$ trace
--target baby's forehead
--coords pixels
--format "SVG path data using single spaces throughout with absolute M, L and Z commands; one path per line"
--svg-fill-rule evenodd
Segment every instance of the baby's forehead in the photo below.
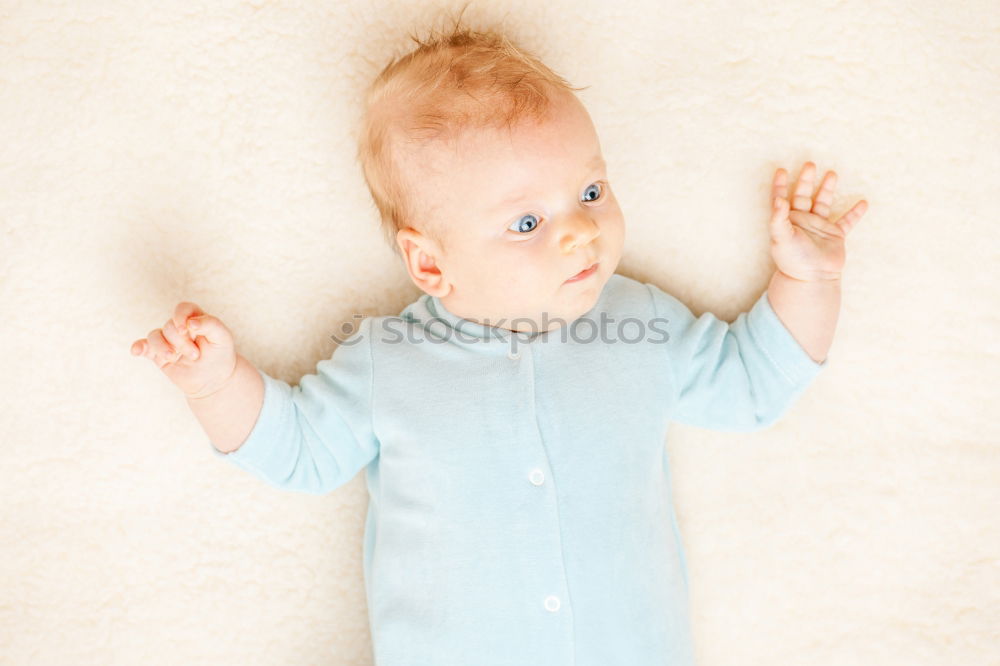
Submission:
M 402 136 L 399 164 L 404 172 L 401 176 L 414 199 L 423 199 L 425 210 L 453 199 L 462 200 L 473 194 L 477 201 L 505 195 L 517 178 L 518 172 L 542 169 L 576 174 L 588 168 L 601 150 L 588 115 L 581 105 L 561 107 L 540 119 L 526 118 L 509 125 L 485 122 L 461 126 L 457 125 L 432 137 Z M 463 187 L 466 192 L 456 192 Z
M 521 161 L 542 153 L 560 152 L 560 130 L 555 123 L 520 124 L 514 128 L 474 127 L 465 128 L 459 133 L 446 137 L 413 144 L 408 152 L 408 160 L 413 168 L 419 172 L 452 173 L 457 169 L 469 168 L 474 165 L 482 169 L 492 166 L 505 169 L 511 161 Z M 580 142 L 588 138 L 580 135 Z
M 424 107 L 413 114 L 399 113 L 391 124 L 399 147 L 409 158 L 426 167 L 438 167 L 443 163 L 460 163 L 470 160 L 481 160 L 483 155 L 510 153 L 516 144 L 516 153 L 537 149 L 540 144 L 557 143 L 561 140 L 591 142 L 596 136 L 588 113 L 580 100 L 570 92 L 554 91 L 543 106 L 519 111 L 501 100 L 491 107 L 489 100 L 473 103 L 464 95 L 457 99 L 438 100 L 439 106 Z

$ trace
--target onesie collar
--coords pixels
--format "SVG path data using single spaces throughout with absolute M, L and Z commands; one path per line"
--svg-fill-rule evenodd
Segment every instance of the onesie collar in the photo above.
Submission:
M 446 326 L 460 344 L 465 343 L 507 346 L 516 335 L 517 343 L 526 343 L 542 337 L 544 333 L 537 333 L 516 332 L 504 328 L 485 325 L 459 316 L 447 309 L 440 298 L 425 294 L 422 298 L 425 302 L 428 319 L 424 325 L 440 331 L 442 326 Z

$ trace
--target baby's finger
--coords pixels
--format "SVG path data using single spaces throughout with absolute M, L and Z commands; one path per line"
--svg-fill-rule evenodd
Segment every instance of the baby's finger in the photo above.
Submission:
M 803 166 L 794 190 L 793 196 L 791 200 L 792 210 L 809 211 L 812 204 L 813 189 L 815 170 L 816 166 L 813 162 L 807 161 Z
M 783 242 L 791 238 L 794 234 L 789 217 L 788 203 L 786 199 L 777 196 L 773 202 L 772 215 L 769 225 L 772 239 L 777 242 Z
M 832 204 L 834 196 L 834 191 L 837 180 L 837 174 L 833 171 L 828 171 L 822 181 L 814 203 L 812 207 L 812 212 L 824 218 L 828 218 L 830 213 L 830 207 Z
M 165 337 L 173 349 L 187 357 L 193 359 L 197 358 L 197 348 L 188 336 L 178 331 L 172 319 L 166 322 L 162 330 Z
M 157 366 L 162 369 L 166 364 L 176 361 L 179 355 L 172 347 L 165 338 L 161 329 L 153 329 L 147 338 L 148 342 L 149 352 Z
M 845 236 L 849 233 L 867 210 L 868 204 L 866 200 L 862 200 L 857 203 L 839 219 L 835 223 L 842 228 Z
M 206 314 L 189 318 L 187 327 L 192 336 L 203 337 L 205 341 L 213 343 L 228 343 L 231 339 L 231 335 L 223 323 L 216 317 Z
M 143 338 L 134 342 L 130 350 L 133 355 L 141 356 L 155 362 L 155 355 L 147 339 Z
M 176 307 L 172 319 L 177 330 L 184 334 L 186 327 L 186 322 L 189 317 L 205 314 L 196 303 L 190 302 L 179 302 Z
M 130 347 L 130 354 L 134 356 L 140 356 L 144 354 L 146 347 L 146 339 L 139 339 L 134 341 Z
M 773 201 L 777 196 L 786 200 L 788 195 L 787 188 L 787 172 L 782 168 L 777 169 L 774 177 L 771 197 Z

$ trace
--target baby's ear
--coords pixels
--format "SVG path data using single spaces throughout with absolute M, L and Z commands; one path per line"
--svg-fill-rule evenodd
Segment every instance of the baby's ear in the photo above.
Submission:
M 436 243 L 418 230 L 408 227 L 398 230 L 396 237 L 396 241 L 408 272 L 415 285 L 424 292 L 433 296 L 442 297 L 449 292 L 450 288 L 441 271 L 436 259 L 440 251 Z

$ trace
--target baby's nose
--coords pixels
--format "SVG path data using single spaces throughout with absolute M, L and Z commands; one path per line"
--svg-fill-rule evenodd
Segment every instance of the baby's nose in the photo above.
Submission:
M 583 215 L 576 215 L 567 221 L 566 227 L 560 240 L 560 246 L 564 253 L 570 253 L 579 248 L 585 246 L 600 234 L 600 228 L 589 216 Z

